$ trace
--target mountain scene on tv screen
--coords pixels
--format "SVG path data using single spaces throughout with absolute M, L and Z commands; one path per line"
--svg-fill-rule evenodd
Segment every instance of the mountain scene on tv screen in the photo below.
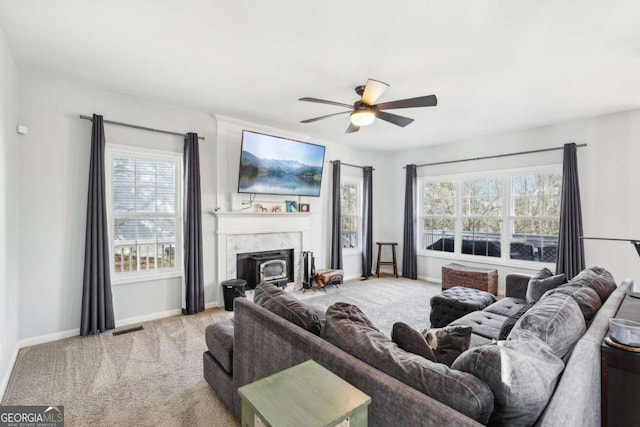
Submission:
M 322 175 L 322 167 L 313 166 L 294 160 L 282 160 L 261 158 L 243 149 L 241 157 L 239 185 L 239 190 L 243 192 L 294 195 L 309 195 L 315 196 L 319 195 Z

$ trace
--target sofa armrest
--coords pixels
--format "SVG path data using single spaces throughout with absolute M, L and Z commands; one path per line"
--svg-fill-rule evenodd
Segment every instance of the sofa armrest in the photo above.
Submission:
M 531 277 L 531 275 L 524 274 L 520 273 L 511 273 L 506 276 L 505 291 L 505 297 L 511 297 L 520 299 L 525 300 L 529 281 Z

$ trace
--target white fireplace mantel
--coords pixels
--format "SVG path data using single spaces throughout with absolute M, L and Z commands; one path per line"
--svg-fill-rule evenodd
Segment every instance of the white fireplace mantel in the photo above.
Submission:
M 294 289 L 301 287 L 301 281 L 299 263 L 300 252 L 309 245 L 309 233 L 310 213 L 283 213 L 229 212 L 215 212 L 217 226 L 216 231 L 218 252 L 218 276 L 219 282 L 234 278 L 236 274 L 236 254 L 246 252 L 288 249 L 294 249 Z

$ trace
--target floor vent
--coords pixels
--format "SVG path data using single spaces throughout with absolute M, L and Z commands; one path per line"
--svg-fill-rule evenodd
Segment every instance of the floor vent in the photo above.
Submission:
M 135 327 L 121 330 L 119 331 L 113 332 L 113 336 L 115 336 L 129 333 L 139 331 L 144 329 L 143 326 L 139 326 Z

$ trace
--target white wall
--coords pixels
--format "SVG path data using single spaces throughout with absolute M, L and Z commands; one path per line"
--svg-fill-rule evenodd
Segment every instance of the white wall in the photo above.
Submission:
M 17 149 L 18 139 L 15 132 L 17 121 L 17 71 L 3 31 L 0 27 L 0 400 L 4 393 L 17 352 L 18 336 L 18 287 L 17 250 L 18 234 L 17 215 L 18 177 L 17 172 L 18 154 Z
M 22 231 L 19 248 L 20 291 L 19 300 L 19 337 L 26 344 L 72 335 L 78 333 L 82 287 L 86 201 L 91 122 L 79 119 L 78 115 L 102 114 L 106 119 L 181 132 L 194 131 L 207 139 L 200 144 L 202 198 L 205 299 L 208 305 L 222 305 L 221 291 L 217 280 L 215 218 L 208 213 L 217 208 L 226 211 L 231 209 L 231 198 L 236 192 L 242 128 L 305 140 L 309 137 L 224 117 L 218 124 L 215 115 L 182 109 L 121 94 L 102 88 L 33 73 L 25 73 L 20 76 L 19 121 L 29 126 L 29 134 L 20 140 L 20 227 Z M 117 285 L 112 286 L 116 325 L 160 315 L 178 312 L 181 306 L 181 279 L 168 279 Z M 327 164 L 324 173 L 321 198 L 302 198 L 311 205 L 310 249 L 316 253 L 318 268 L 328 265 L 330 218 L 331 167 Z M 104 125 L 107 143 L 141 146 L 180 152 L 183 144 L 182 138 L 109 125 Z M 326 159 L 375 166 L 376 154 L 321 141 L 310 141 L 327 146 Z M 345 257 L 345 271 L 348 276 L 359 276 L 361 272 L 360 254 Z M 381 197 L 374 197 L 374 211 Z M 358 168 L 352 173 L 362 173 Z
M 395 153 L 391 158 L 388 180 L 398 187 L 398 191 L 387 192 L 392 209 L 388 211 L 381 234 L 390 236 L 402 243 L 402 221 L 393 221 L 403 215 L 405 169 L 401 168 L 407 164 L 429 163 L 562 146 L 566 142 L 587 143 L 588 147 L 578 149 L 578 157 L 585 236 L 640 239 L 640 224 L 637 220 L 637 213 L 640 209 L 640 184 L 635 172 L 640 158 L 640 110 L 631 111 L 531 129 L 475 138 L 448 144 Z M 640 259 L 629 243 L 621 242 L 605 242 L 586 240 L 585 245 L 586 266 L 599 265 L 605 267 L 620 281 L 626 277 L 640 278 Z M 438 175 L 485 171 L 562 163 L 562 151 L 550 152 L 429 167 L 418 168 L 418 175 Z M 452 261 L 446 259 L 424 256 L 418 256 L 418 275 L 438 280 L 441 278 L 441 266 Z M 506 266 L 498 266 L 501 287 L 503 291 L 505 274 L 513 271 L 528 272 L 534 271 Z
M 206 138 L 200 145 L 202 196 L 203 207 L 214 206 L 216 194 L 215 118 L 208 114 L 185 110 L 120 94 L 100 88 L 33 74 L 21 74 L 20 79 L 20 93 L 19 112 L 20 122 L 29 126 L 29 134 L 20 140 L 20 230 L 19 261 L 20 277 L 19 313 L 19 335 L 21 339 L 60 333 L 49 338 L 77 333 L 79 326 L 82 289 L 86 204 L 90 148 L 91 122 L 79 119 L 79 115 L 101 114 L 107 119 L 180 132 L 193 131 Z M 181 307 L 181 279 L 165 279 L 112 286 L 116 323 L 163 313 L 177 313 Z M 163 150 L 182 152 L 184 138 L 105 124 L 106 143 L 143 146 Z M 203 219 L 204 281 L 207 302 L 216 301 L 215 264 L 209 260 L 215 260 L 212 216 L 204 214 Z

